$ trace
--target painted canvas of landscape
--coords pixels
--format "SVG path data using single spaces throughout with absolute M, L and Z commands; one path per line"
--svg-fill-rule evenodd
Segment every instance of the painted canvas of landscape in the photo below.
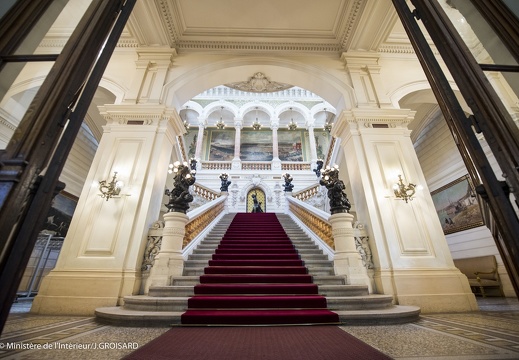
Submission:
M 303 131 L 278 130 L 278 145 L 279 157 L 281 161 L 304 161 L 303 152 L 304 147 L 303 144 Z
M 273 157 L 272 137 L 272 133 L 269 129 L 269 131 L 242 131 L 241 136 L 241 152 L 240 156 L 242 161 L 271 161 Z
M 235 132 L 227 130 L 211 130 L 210 133 L 210 140 L 209 161 L 230 161 L 234 158 L 235 136 Z

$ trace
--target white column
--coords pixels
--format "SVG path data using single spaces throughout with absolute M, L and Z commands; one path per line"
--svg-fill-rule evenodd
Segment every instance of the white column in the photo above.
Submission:
M 278 136 L 279 120 L 279 119 L 272 119 L 271 122 L 273 149 L 272 170 L 277 170 L 281 171 L 281 161 L 279 158 Z
M 196 146 L 195 153 L 195 158 L 200 165 L 201 158 L 201 154 L 203 145 L 204 138 L 203 140 L 204 135 L 204 131 L 205 127 L 204 128 L 205 121 L 204 119 L 200 120 L 199 118 L 198 133 Z
M 153 104 L 159 104 L 161 94 L 168 70 L 176 53 L 175 49 L 163 48 L 142 48 L 137 51 L 138 58 L 136 62 L 136 69 L 131 86 L 124 100 L 128 104 L 142 104 L 146 103 Z
M 367 270 L 363 264 L 361 256 L 357 250 L 354 237 L 353 222 L 354 216 L 348 213 L 337 213 L 330 216 L 329 220 L 331 224 L 335 247 L 334 264 L 335 275 L 345 275 L 349 285 L 367 285 L 370 293 L 374 292 L 373 291 Z
M 234 122 L 235 128 L 235 140 L 234 157 L 232 161 L 232 169 L 235 170 L 241 170 L 241 160 L 240 156 L 241 148 L 241 136 L 242 120 L 237 118 L 236 117 Z
M 309 134 L 309 139 L 311 154 L 311 160 L 312 164 L 315 164 L 317 160 L 317 153 L 315 137 L 314 132 L 314 127 L 312 123 L 311 125 L 307 125 L 307 127 Z
M 376 293 L 392 294 L 398 304 L 419 306 L 423 312 L 472 311 L 477 310 L 477 304 L 468 284 L 467 278 L 455 267 L 429 191 L 406 125 L 414 116 L 414 111 L 399 109 L 356 109 L 342 112 L 332 131 L 332 135 L 340 137 L 351 187 L 354 207 L 358 220 L 368 226 L 369 239 L 375 265 L 375 279 Z M 400 174 L 406 183 L 420 184 L 425 188 L 416 194 L 414 199 L 407 203 L 394 197 L 392 188 L 398 179 Z
M 107 121 L 102 137 L 76 208 L 56 266 L 43 280 L 31 311 L 40 314 L 63 314 L 92 316 L 97 307 L 122 305 L 124 296 L 139 293 L 141 279 L 142 253 L 150 226 L 158 219 L 163 200 L 168 166 L 177 136 L 185 130 L 176 109 L 153 105 L 107 105 L 100 108 Z M 98 187 L 95 183 L 101 180 L 111 179 L 115 170 L 119 180 L 124 182 L 120 195 L 107 201 L 101 197 Z
M 150 287 L 157 286 L 167 286 L 171 285 L 171 278 L 177 276 L 181 276 L 183 272 L 183 265 L 184 261 L 182 255 L 182 250 L 183 240 L 185 233 L 185 226 L 188 221 L 188 216 L 183 213 L 175 212 L 169 212 L 163 215 L 165 223 L 160 252 L 156 255 L 154 264 L 150 271 L 149 280 Z

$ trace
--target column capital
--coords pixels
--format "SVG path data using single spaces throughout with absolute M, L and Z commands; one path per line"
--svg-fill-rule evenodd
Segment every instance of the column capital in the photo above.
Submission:
M 410 132 L 407 128 L 408 124 L 414 119 L 416 112 L 408 109 L 383 109 L 368 108 L 364 109 L 355 109 L 347 111 L 343 111 L 339 114 L 331 131 L 332 136 L 344 138 L 346 137 L 344 132 L 348 130 L 377 129 L 396 129 L 405 130 L 405 132 Z
M 201 128 L 205 128 L 207 125 L 207 118 L 204 118 L 200 117 L 196 120 L 198 120 L 198 127 Z
M 184 133 L 185 129 L 182 120 L 175 108 L 167 107 L 163 105 L 149 104 L 109 104 L 98 107 L 100 113 L 108 123 L 104 126 L 105 132 L 110 131 L 121 125 L 154 125 L 158 126 L 165 123 L 171 124 L 176 136 Z

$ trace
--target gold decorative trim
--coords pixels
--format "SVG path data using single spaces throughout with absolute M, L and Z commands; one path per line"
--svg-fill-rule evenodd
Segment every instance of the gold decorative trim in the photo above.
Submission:
M 214 220 L 225 208 L 225 202 L 223 201 L 217 205 L 211 208 L 207 211 L 201 214 L 187 223 L 185 229 L 185 233 L 183 241 L 183 249 Z
M 326 243 L 330 247 L 335 250 L 334 241 L 332 233 L 332 226 L 327 222 L 318 217 L 302 207 L 296 205 L 290 202 L 289 206 L 289 210 L 295 215 L 313 232 Z

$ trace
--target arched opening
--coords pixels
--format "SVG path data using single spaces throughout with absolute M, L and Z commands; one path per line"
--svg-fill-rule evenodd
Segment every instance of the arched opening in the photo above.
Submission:
M 258 188 L 253 188 L 248 192 L 247 197 L 246 213 L 259 212 L 266 212 L 266 200 L 265 193 L 262 189 Z

